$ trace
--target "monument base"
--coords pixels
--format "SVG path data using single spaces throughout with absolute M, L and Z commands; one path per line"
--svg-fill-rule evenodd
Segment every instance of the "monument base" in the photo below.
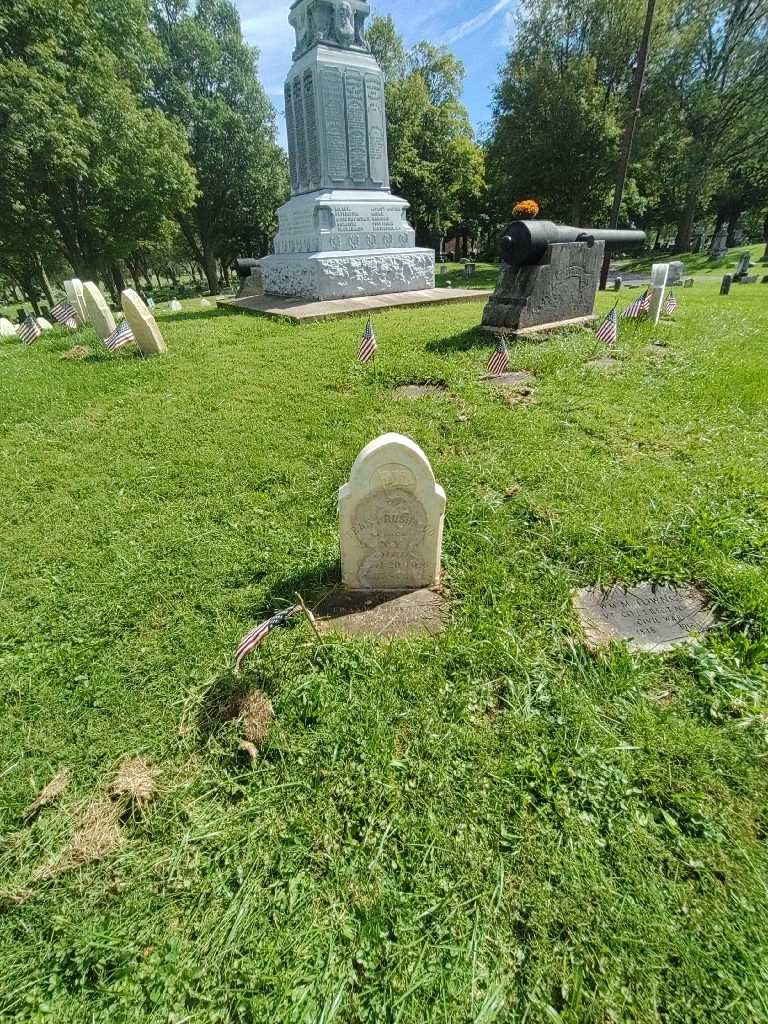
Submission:
M 592 316 L 604 251 L 604 242 L 599 240 L 591 242 L 570 242 L 549 244 L 541 262 L 530 265 L 507 267 L 501 275 L 495 291 L 484 310 L 482 324 L 486 328 L 505 328 L 516 332 L 543 325 L 570 323 Z
M 267 295 L 312 299 L 317 301 L 433 289 L 435 285 L 434 254 L 432 249 L 405 248 L 397 249 L 284 254 L 265 257 L 261 262 L 264 290 Z

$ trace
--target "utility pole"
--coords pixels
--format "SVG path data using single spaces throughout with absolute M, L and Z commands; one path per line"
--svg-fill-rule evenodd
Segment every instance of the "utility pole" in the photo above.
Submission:
M 635 68 L 631 92 L 630 109 L 625 127 L 620 156 L 617 167 L 613 203 L 609 227 L 613 229 L 618 227 L 619 213 L 624 194 L 628 169 L 635 135 L 640 116 L 640 102 L 650 47 L 650 38 L 655 12 L 656 0 L 648 0 L 642 39 Z M 600 288 L 605 291 L 610 265 L 610 254 L 606 251 L 600 277 Z

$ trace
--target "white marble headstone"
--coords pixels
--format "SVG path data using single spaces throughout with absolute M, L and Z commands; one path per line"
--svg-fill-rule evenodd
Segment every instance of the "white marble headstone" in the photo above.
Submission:
M 443 488 L 438 485 L 427 457 L 414 441 L 402 434 L 388 433 L 369 443 L 359 454 L 353 466 L 349 481 L 339 490 L 339 506 L 342 576 L 345 587 L 351 590 L 378 591 L 404 591 L 437 585 L 440 577 L 442 538 L 446 497 Z
M 94 282 L 83 282 L 82 289 L 87 317 L 100 339 L 105 340 L 114 332 L 116 325 L 113 315 L 100 291 Z
M 0 337 L 12 336 L 16 337 L 16 331 L 12 322 L 4 317 L 0 317 Z
M 151 312 L 138 294 L 134 289 L 127 289 L 122 292 L 121 299 L 122 309 L 134 335 L 135 343 L 143 355 L 156 355 L 165 353 L 167 349 L 165 341 Z
M 175 312 L 181 311 L 182 307 L 181 303 L 177 299 L 173 299 L 169 304 L 169 310 Z
M 653 264 L 651 272 L 651 282 L 652 296 L 649 311 L 649 318 L 655 325 L 659 321 L 663 307 L 668 275 L 669 275 L 670 264 L 666 263 L 664 264 Z
M 37 317 L 36 322 L 38 326 L 41 330 L 49 330 L 53 328 L 53 324 L 44 317 Z
M 75 311 L 79 324 L 82 325 L 88 321 L 84 298 L 82 282 L 77 278 L 64 281 L 64 288 L 69 302 Z

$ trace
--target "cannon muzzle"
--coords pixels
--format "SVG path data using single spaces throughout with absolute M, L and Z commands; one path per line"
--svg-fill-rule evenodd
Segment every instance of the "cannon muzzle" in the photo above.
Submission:
M 513 267 L 535 264 L 541 260 L 549 245 L 559 243 L 604 241 L 607 249 L 621 249 L 641 246 L 647 240 L 643 231 L 583 228 L 560 225 L 547 221 L 533 221 L 515 221 L 508 226 L 501 241 L 501 253 L 503 261 Z

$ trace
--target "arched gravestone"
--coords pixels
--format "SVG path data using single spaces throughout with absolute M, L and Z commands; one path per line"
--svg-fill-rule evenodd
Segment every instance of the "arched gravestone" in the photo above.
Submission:
M 75 311 L 79 324 L 82 325 L 87 322 L 87 315 L 85 305 L 82 282 L 76 278 L 64 281 L 64 288 L 69 302 Z
M 371 442 L 360 452 L 353 466 L 349 482 L 339 490 L 339 504 L 342 578 L 346 588 L 359 591 L 405 591 L 434 586 L 439 582 L 444 514 L 446 502 L 445 491 L 437 484 L 427 456 L 414 441 L 402 434 L 388 433 Z
M 127 289 L 122 292 L 121 301 L 123 311 L 134 336 L 135 342 L 143 355 L 156 355 L 165 353 L 167 349 L 165 341 L 152 314 L 139 295 L 134 289 Z
M 16 330 L 11 321 L 4 317 L 0 317 L 0 337 L 16 337 Z
M 115 329 L 116 325 L 113 315 L 100 291 L 94 282 L 84 282 L 82 288 L 87 318 L 102 341 L 109 337 Z

